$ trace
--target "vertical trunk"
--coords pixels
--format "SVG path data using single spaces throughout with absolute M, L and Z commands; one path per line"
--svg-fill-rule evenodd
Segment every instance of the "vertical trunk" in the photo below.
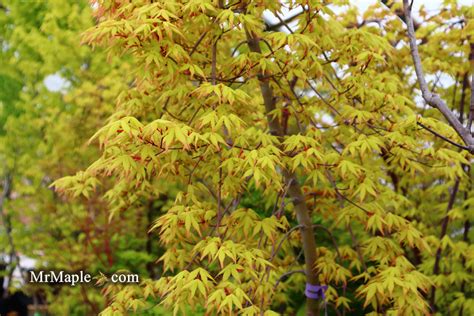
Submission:
M 313 269 L 313 265 L 317 258 L 316 251 L 316 244 L 310 214 L 308 209 L 302 192 L 301 187 L 295 174 L 285 170 L 283 176 L 286 183 L 290 183 L 288 195 L 292 198 L 298 223 L 302 226 L 301 230 L 302 244 L 305 259 L 307 283 L 315 285 L 319 283 L 317 274 Z M 280 136 L 284 136 L 283 131 L 278 120 L 269 113 L 275 110 L 275 97 L 272 89 L 263 72 L 259 77 L 261 94 L 264 100 L 265 109 L 271 135 Z M 248 46 L 252 52 L 262 53 L 259 44 L 259 40 L 248 31 L 247 32 Z M 307 298 L 307 315 L 319 315 L 319 303 L 316 299 Z

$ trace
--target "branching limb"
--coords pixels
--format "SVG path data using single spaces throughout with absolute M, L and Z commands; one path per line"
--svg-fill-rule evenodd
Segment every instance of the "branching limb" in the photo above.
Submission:
M 288 28 L 287 23 L 289 23 L 293 21 L 294 19 L 298 17 L 302 14 L 306 12 L 307 11 L 303 9 L 302 11 L 298 12 L 293 15 L 289 17 L 284 20 L 276 14 L 275 15 L 279 20 L 281 22 L 271 25 L 267 22 L 266 23 L 266 27 L 265 31 L 278 31 L 281 27 L 286 26 L 284 27 Z
M 292 275 L 296 273 L 300 273 L 305 274 L 305 271 L 303 270 L 291 270 L 293 271 L 289 271 L 280 276 L 278 280 L 277 281 L 274 286 L 273 291 L 275 291 L 278 286 L 280 282 L 284 281 L 285 278 L 287 278 Z
M 470 52 L 469 59 L 471 67 L 471 83 L 470 90 L 471 88 L 470 104 L 470 108 L 468 117 L 468 121 L 467 128 L 471 136 L 472 136 L 472 132 L 471 131 L 472 125 L 474 118 L 474 43 L 470 43 Z
M 396 11 L 395 9 L 395 13 L 402 21 L 406 23 L 406 17 L 401 9 L 397 9 Z M 395 2 L 387 0 L 381 0 L 381 3 L 389 9 L 391 9 L 393 5 Z M 414 29 L 417 30 L 420 26 L 421 25 L 417 22 L 415 21 L 413 22 L 414 26 Z M 410 9 L 413 2 L 412 0 L 410 3 Z
M 465 150 L 469 150 L 469 147 L 459 144 L 442 135 L 435 131 L 423 124 L 419 122 L 417 122 L 417 125 L 428 131 L 434 135 L 455 146 L 461 149 Z
M 408 0 L 403 0 L 404 10 L 406 20 L 408 37 L 410 46 L 411 55 L 414 63 L 415 71 L 422 94 L 422 96 L 426 103 L 439 110 L 453 128 L 465 143 L 468 151 L 474 154 L 474 139 L 468 129 L 464 127 L 452 111 L 448 107 L 446 103 L 437 95 L 431 92 L 424 76 L 421 60 L 417 45 L 413 21 L 411 15 L 411 7 Z
M 189 54 L 189 56 L 192 56 L 204 38 L 207 34 L 209 32 L 205 31 L 207 32 L 202 33 L 198 40 L 197 40 Z

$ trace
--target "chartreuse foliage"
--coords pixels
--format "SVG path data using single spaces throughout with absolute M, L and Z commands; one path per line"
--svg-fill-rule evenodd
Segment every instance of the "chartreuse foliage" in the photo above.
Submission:
M 209 314 L 273 315 L 293 313 L 302 297 L 306 282 L 328 285 L 322 309 L 374 313 L 412 315 L 452 311 L 468 314 L 473 313 L 472 286 L 473 247 L 469 242 L 472 215 L 471 156 L 430 133 L 422 125 L 455 142 L 462 141 L 436 110 L 423 108 L 411 79 L 411 60 L 399 4 L 378 4 L 369 8 L 361 21 L 355 8 L 336 14 L 335 8 L 349 1 L 249 1 L 118 1 L 102 0 L 95 2 L 98 24 L 86 31 L 84 42 L 108 48 L 110 56 L 128 54 L 133 57 L 134 82 L 129 89 L 117 95 L 117 110 L 91 140 L 100 144 L 103 155 L 82 173 L 55 183 L 57 188 L 86 198 L 101 187 L 100 183 L 111 176 L 116 185 L 104 194 L 113 218 L 129 212 L 134 201 L 155 196 L 162 183 L 180 188 L 174 201 L 151 227 L 167 251 L 159 258 L 165 273 L 157 280 L 147 280 L 139 286 L 109 287 L 107 293 L 111 302 L 101 315 L 151 312 L 157 303 L 176 314 L 191 314 L 203 309 Z M 435 77 L 431 86 L 456 107 L 466 111 L 469 88 L 458 84 L 468 73 L 469 42 L 473 37 L 472 8 L 459 6 L 455 1 L 445 1 L 446 9 L 434 17 L 421 10 L 417 34 L 424 39 L 420 48 L 427 73 L 454 78 L 443 87 Z M 303 12 L 285 23 L 283 9 L 299 9 Z M 271 13 L 282 22 L 277 26 L 268 25 L 264 17 Z M 318 306 L 308 298 L 307 314 L 317 314 Z
M 413 78 L 413 69 L 400 4 L 382 0 L 362 14 L 347 1 L 255 1 L 193 0 L 189 1 L 99 0 L 92 3 L 97 24 L 81 23 L 66 37 L 76 53 L 83 51 L 94 67 L 82 71 L 76 56 L 65 57 L 64 74 L 73 85 L 64 100 L 59 100 L 68 116 L 43 121 L 41 106 L 34 117 L 49 131 L 51 153 L 41 158 L 52 180 L 87 165 L 96 151 L 77 146 L 88 136 L 102 149 L 102 155 L 82 171 L 54 182 L 55 188 L 76 203 L 69 205 L 50 201 L 42 210 L 63 234 L 79 228 L 86 239 L 89 225 L 98 225 L 90 251 L 81 253 L 83 238 L 47 253 L 59 257 L 58 252 L 73 254 L 76 264 L 104 266 L 98 262 L 108 247 L 92 246 L 110 239 L 116 246 L 117 257 L 142 269 L 145 260 L 135 260 L 123 249 L 140 241 L 146 232 L 143 217 L 157 216 L 149 227 L 164 248 L 158 263 L 163 270 L 159 278 L 145 278 L 140 285 L 118 286 L 101 281 L 106 305 L 101 315 L 196 314 L 288 315 L 296 313 L 303 304 L 308 316 L 320 313 L 410 315 L 455 313 L 469 315 L 474 313 L 472 272 L 474 257 L 470 227 L 473 216 L 472 156 L 432 133 L 459 144 L 463 142 L 438 111 L 423 105 Z M 462 121 L 469 121 L 469 55 L 474 35 L 473 8 L 444 0 L 444 10 L 433 15 L 421 9 L 416 25 L 425 72 L 431 75 L 429 85 L 453 108 Z M 328 285 L 324 301 L 304 298 L 305 283 Z M 77 29 L 87 28 L 83 42 L 106 49 L 110 64 L 105 63 L 103 51 L 77 46 Z M 48 92 L 31 90 L 26 100 L 31 104 L 36 97 L 49 103 L 56 99 Z M 36 5 L 29 12 L 41 21 L 49 6 Z M 24 116 L 24 120 L 11 124 L 20 131 L 37 126 Z M 16 87 L 22 75 L 9 75 L 9 85 Z M 150 213 L 161 197 L 163 213 Z M 88 112 L 81 122 L 71 108 Z M 38 161 L 32 154 L 22 156 L 23 161 Z M 21 94 L 18 88 L 11 88 L 11 98 Z M 273 25 L 265 19 L 272 14 L 278 22 Z M 61 169 L 63 155 L 72 161 Z M 73 125 L 85 131 L 70 134 Z M 284 14 L 290 8 L 301 14 Z M 70 24 L 56 23 L 58 30 Z M 41 71 L 40 79 L 53 70 Z M 62 161 L 59 168 L 48 163 Z

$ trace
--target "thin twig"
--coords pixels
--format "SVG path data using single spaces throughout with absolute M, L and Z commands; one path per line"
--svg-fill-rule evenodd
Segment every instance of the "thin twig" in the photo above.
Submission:
M 207 35 L 208 31 L 205 32 L 200 36 L 198 40 L 193 47 L 189 55 L 190 56 L 192 56 L 194 52 L 195 52 L 197 48 L 200 44 L 206 35 Z
M 287 23 L 291 22 L 292 21 L 299 16 L 305 12 L 304 7 L 303 10 L 289 17 L 284 20 L 276 13 L 275 12 L 275 16 L 279 19 L 280 22 L 272 25 L 268 25 L 267 23 L 265 31 L 273 31 L 277 30 L 281 27 L 284 26 L 290 30 L 291 32 L 291 28 L 288 27 Z
M 461 149 L 465 150 L 469 150 L 469 148 L 463 145 L 457 143 L 442 135 L 431 129 L 420 122 L 417 122 L 417 126 L 418 125 L 424 129 L 425 129 L 434 135 L 455 146 Z
M 281 275 L 275 284 L 273 288 L 273 292 L 275 291 L 281 281 L 283 281 L 283 279 L 297 273 L 300 273 L 305 274 L 305 271 L 303 270 L 292 270 L 294 271 L 289 271 Z

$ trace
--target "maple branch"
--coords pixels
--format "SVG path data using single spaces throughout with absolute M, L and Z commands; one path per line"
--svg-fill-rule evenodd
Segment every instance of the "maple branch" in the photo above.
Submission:
M 273 260 L 280 250 L 284 241 L 288 239 L 292 232 L 296 231 L 295 230 L 303 228 L 304 227 L 300 224 L 293 227 L 285 233 L 285 234 L 280 241 L 277 246 L 272 253 L 269 259 L 270 263 Z M 312 226 L 313 228 L 317 228 L 323 230 L 327 233 L 331 240 L 335 249 L 338 259 L 342 260 L 342 258 L 340 254 L 338 245 L 334 236 L 330 230 L 323 226 L 318 224 L 313 224 Z
M 446 235 L 448 227 L 449 221 L 449 213 L 453 207 L 455 202 L 456 196 L 459 190 L 460 181 L 460 177 L 457 177 L 451 192 L 448 204 L 445 215 L 441 223 L 441 227 L 440 240 Z M 439 274 L 439 267 L 441 258 L 442 250 L 441 246 L 439 246 L 436 253 L 434 266 L 433 270 L 433 274 L 435 275 Z M 460 102 L 460 109 L 459 119 L 462 123 L 463 119 L 463 113 L 464 101 L 466 85 L 465 81 L 466 77 L 464 75 L 463 83 L 463 87 L 462 96 Z M 436 291 L 436 287 L 432 285 L 430 301 L 430 306 L 433 312 L 436 312 L 435 295 Z M 463 165 L 464 172 L 466 170 Z
M 395 13 L 400 20 L 402 20 L 406 25 L 406 16 L 403 11 L 403 10 L 397 8 L 395 11 Z M 395 2 L 388 0 L 381 0 L 381 3 L 385 6 L 386 6 L 390 11 L 395 3 Z M 420 27 L 420 23 L 414 21 L 414 29 L 416 30 Z M 411 3 L 410 5 L 410 10 L 411 8 Z
M 208 31 L 207 31 L 202 34 L 194 45 L 189 55 L 190 56 L 194 55 L 193 54 L 196 50 L 206 35 L 207 35 Z
M 470 45 L 470 50 L 469 59 L 471 67 L 471 84 L 470 89 L 471 91 L 469 112 L 467 120 L 467 129 L 471 132 L 472 123 L 474 118 L 474 45 L 472 42 Z M 465 172 L 469 179 L 469 184 L 467 189 L 464 193 L 464 200 L 467 200 L 468 196 L 468 192 L 472 191 L 472 177 L 470 177 L 471 170 L 471 166 L 467 165 L 465 167 Z M 469 244 L 469 234 L 471 227 L 471 223 L 469 217 L 464 223 L 463 241 Z M 464 76 L 463 87 L 465 90 L 467 87 L 468 75 L 467 77 L 467 74 Z M 465 280 L 461 284 L 460 291 L 465 294 L 465 288 L 466 284 Z M 466 270 L 468 270 L 466 263 L 466 258 L 463 258 L 462 263 Z M 464 311 L 464 306 L 461 306 L 459 313 L 462 316 Z M 467 212 L 468 206 L 465 206 L 464 211 Z M 463 104 L 464 107 L 464 101 Z
M 439 110 L 453 128 L 462 139 L 466 145 L 469 152 L 474 153 L 474 139 L 468 129 L 466 129 L 442 99 L 436 94 L 432 93 L 428 87 L 423 71 L 420 57 L 416 41 L 415 31 L 411 14 L 411 8 L 407 0 L 403 0 L 404 9 L 407 27 L 407 32 L 410 46 L 410 50 L 415 68 L 415 71 L 422 94 L 422 96 L 426 103 Z
M 470 52 L 469 59 L 471 67 L 471 84 L 470 88 L 471 92 L 470 101 L 470 107 L 469 111 L 467 128 L 470 134 L 472 135 L 471 129 L 474 118 L 474 43 L 470 43 Z
M 307 11 L 303 8 L 304 9 L 300 12 L 296 13 L 293 15 L 289 17 L 284 20 L 276 13 L 275 15 L 279 20 L 281 22 L 271 25 L 265 22 L 266 26 L 266 27 L 264 31 L 277 31 L 280 27 L 284 26 L 289 29 L 292 30 L 288 27 L 287 23 L 291 22 L 292 21 L 296 18 L 302 14 L 306 12 Z
M 455 146 L 461 149 L 465 150 L 469 150 L 469 147 L 467 147 L 463 145 L 457 143 L 442 135 L 435 131 L 423 124 L 419 122 L 417 122 L 417 125 L 428 131 L 434 135 Z
M 464 120 L 465 96 L 466 96 L 466 92 L 468 83 L 468 74 L 464 74 L 462 82 L 461 95 L 461 99 L 459 107 L 459 114 L 460 112 L 459 119 L 462 124 Z M 453 100 L 454 100 L 456 93 L 456 91 L 454 91 L 454 93 Z M 457 83 L 456 81 L 456 85 L 457 87 Z
M 234 55 L 240 47 L 242 45 L 247 43 L 247 40 L 243 40 L 245 41 L 242 41 L 239 43 L 237 45 L 233 50 L 231 54 L 231 57 L 234 57 Z
M 269 259 L 269 262 L 272 262 L 275 257 L 278 253 L 284 241 L 288 239 L 292 232 L 293 232 L 298 229 L 302 228 L 302 226 L 300 225 L 296 225 L 286 232 L 282 239 L 281 239 L 279 243 L 272 253 Z
M 373 18 L 375 19 L 365 19 L 363 20 L 359 23 L 355 23 L 349 26 L 349 28 L 361 28 L 361 27 L 371 23 L 375 23 L 379 25 L 380 26 L 382 25 L 382 21 L 381 19 L 377 19 Z
M 274 14 L 280 22 L 281 23 L 277 23 L 281 26 L 283 26 L 291 33 L 293 33 L 293 31 L 289 26 L 287 23 L 292 21 L 288 19 L 284 20 L 281 18 L 277 12 L 274 13 Z M 300 14 L 304 12 L 303 10 Z
M 273 292 L 275 291 L 281 281 L 283 281 L 284 278 L 288 278 L 290 276 L 294 274 L 299 273 L 305 274 L 305 271 L 303 270 L 291 270 L 293 271 L 289 271 L 281 275 L 277 281 L 276 282 L 273 288 Z
M 273 210 L 272 215 L 276 215 L 278 219 L 279 218 L 283 215 L 284 211 L 285 203 L 284 201 L 288 193 L 289 185 L 290 187 L 291 181 L 290 184 L 289 182 L 284 190 L 283 194 L 281 194 L 281 202 L 280 206 L 277 211 L 276 209 L 276 205 L 277 206 L 280 195 L 278 195 L 277 200 L 274 207 L 274 212 Z

